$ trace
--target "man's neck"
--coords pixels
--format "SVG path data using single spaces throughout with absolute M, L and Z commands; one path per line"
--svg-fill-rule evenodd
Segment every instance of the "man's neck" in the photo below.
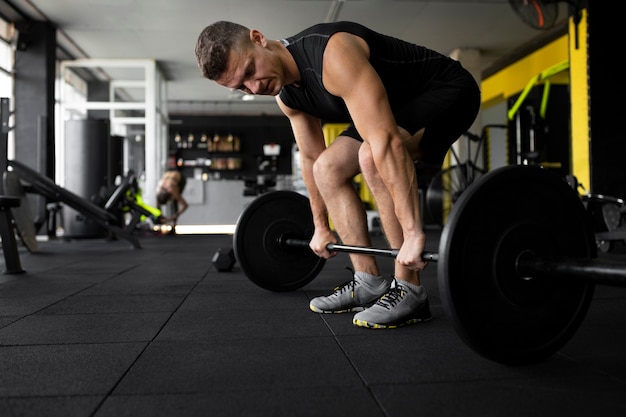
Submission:
M 292 85 L 296 87 L 300 87 L 300 73 L 296 63 L 293 57 L 287 48 L 284 42 L 276 40 L 271 42 L 272 46 L 278 55 L 285 70 L 285 81 L 287 85 Z

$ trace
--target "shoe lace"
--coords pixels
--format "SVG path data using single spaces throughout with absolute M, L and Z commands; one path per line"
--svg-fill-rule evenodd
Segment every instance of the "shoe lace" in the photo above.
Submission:
M 403 299 L 406 294 L 406 290 L 403 286 L 398 284 L 395 277 L 393 277 L 392 285 L 387 293 L 380 298 L 376 303 L 388 310 L 392 308 L 396 305 Z
M 354 289 L 356 285 L 355 274 L 353 269 L 349 267 L 346 267 L 347 270 L 351 271 L 352 277 L 351 279 L 339 285 L 333 289 L 334 293 L 337 295 L 339 295 L 346 292 L 350 289 L 352 297 L 354 297 Z

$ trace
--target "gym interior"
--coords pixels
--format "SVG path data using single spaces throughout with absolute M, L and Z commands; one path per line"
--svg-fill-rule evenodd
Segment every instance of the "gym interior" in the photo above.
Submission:
M 0 416 L 381 416 L 623 416 L 626 412 L 626 205 L 626 141 L 621 140 L 621 101 L 625 88 L 610 71 L 616 59 L 610 48 L 621 22 L 607 4 L 585 0 L 331 1 L 151 1 L 5 0 L 0 3 L 0 170 L 4 174 L 0 187 Z M 202 78 L 192 56 L 196 36 L 210 21 L 239 19 L 278 38 L 323 21 L 352 20 L 435 45 L 465 65 L 480 83 L 482 98 L 480 113 L 472 128 L 453 145 L 440 171 L 418 177 L 420 206 L 430 265 L 421 274 L 434 318 L 428 322 L 391 329 L 365 329 L 352 325 L 352 314 L 315 314 L 308 303 L 350 277 L 350 252 L 375 254 L 383 271 L 391 273 L 396 253 L 385 241 L 373 195 L 360 174 L 353 181 L 365 206 L 373 247 L 336 246 L 337 256 L 324 261 L 309 250 L 312 220 L 291 126 L 273 100 L 218 88 Z M 173 228 L 161 224 L 177 207 L 154 208 L 158 181 L 167 169 L 182 172 L 186 182 L 183 194 L 189 206 Z M 327 120 L 322 127 L 328 145 L 349 121 Z M 186 49 L 179 63 L 165 53 Z

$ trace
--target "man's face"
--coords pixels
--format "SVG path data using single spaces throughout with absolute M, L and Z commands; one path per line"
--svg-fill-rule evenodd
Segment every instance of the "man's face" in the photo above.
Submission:
M 246 94 L 265 95 L 275 96 L 278 95 L 283 85 L 281 67 L 275 55 L 270 52 L 265 46 L 264 42 L 253 42 L 252 46 L 248 48 L 233 48 L 230 53 L 226 69 L 222 75 L 215 80 L 219 84 L 233 90 L 240 90 Z

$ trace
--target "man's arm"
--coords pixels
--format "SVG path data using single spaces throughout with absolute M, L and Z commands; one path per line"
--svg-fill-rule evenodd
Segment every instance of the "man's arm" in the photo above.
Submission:
M 172 217 L 175 222 L 187 209 L 188 207 L 188 204 L 184 198 L 181 193 L 178 192 L 173 196 L 176 200 L 178 204 L 178 210 Z
M 301 165 L 302 177 L 308 192 L 315 230 L 314 236 L 311 240 L 311 247 L 315 253 L 324 253 L 328 257 L 333 256 L 324 249 L 328 242 L 336 242 L 336 237 L 329 226 L 327 208 L 316 184 L 313 175 L 313 165 L 319 156 L 326 148 L 320 119 L 306 113 L 287 107 L 277 96 L 277 103 L 285 115 L 289 118 L 299 152 Z
M 324 85 L 329 92 L 342 98 L 345 102 L 355 125 L 366 143 L 370 146 L 376 167 L 389 192 L 394 203 L 395 213 L 402 227 L 405 242 L 396 258 L 400 263 L 411 268 L 422 268 L 426 265 L 421 260 L 424 243 L 424 236 L 419 208 L 416 176 L 413 163 L 403 143 L 401 134 L 395 122 L 382 81 L 369 62 L 369 48 L 363 39 L 347 33 L 337 33 L 331 37 L 324 54 L 323 75 Z
M 176 201 L 177 211 L 170 216 L 167 220 L 169 222 L 173 222 L 173 224 L 176 224 L 178 219 L 182 213 L 186 211 L 188 207 L 188 204 L 182 195 L 180 191 L 180 186 L 170 183 L 170 188 L 169 192 L 172 200 Z

